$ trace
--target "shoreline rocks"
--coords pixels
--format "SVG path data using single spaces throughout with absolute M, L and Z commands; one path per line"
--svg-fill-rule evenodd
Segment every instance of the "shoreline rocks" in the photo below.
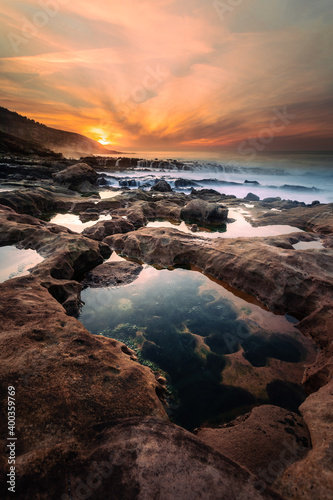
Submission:
M 213 222 L 226 220 L 229 207 L 240 205 L 241 200 L 209 190 L 194 191 L 188 196 L 171 192 L 149 193 L 139 190 L 128 192 L 111 200 L 84 199 L 64 186 L 79 188 L 87 179 L 80 178 L 81 184 L 68 184 L 68 177 L 64 185 L 52 186 L 48 177 L 40 187 L 0 194 L 0 244 L 17 244 L 38 250 L 46 258 L 25 277 L 12 279 L 0 285 L 2 300 L 0 306 L 1 379 L 5 386 L 17 385 L 20 404 L 19 428 L 21 447 L 18 454 L 19 486 L 26 498 L 57 499 L 76 490 L 78 477 L 83 485 L 94 464 L 109 460 L 115 472 L 94 493 L 94 498 L 104 498 L 111 491 L 136 499 L 142 490 L 148 499 L 163 490 L 175 498 L 220 498 L 223 491 L 230 498 L 273 498 L 298 499 L 300 490 L 306 500 L 316 497 L 328 499 L 332 489 L 331 451 L 333 446 L 332 400 L 333 350 L 331 329 L 333 312 L 332 293 L 333 204 L 308 206 L 288 201 L 256 201 L 251 213 L 256 225 L 287 224 L 313 231 L 266 238 L 208 239 L 170 229 L 139 228 L 155 218 L 180 220 L 191 209 L 199 221 Z M 160 398 L 165 391 L 165 380 L 137 363 L 133 351 L 115 340 L 93 336 L 72 315 L 79 314 L 81 286 L 116 286 L 137 278 L 141 265 L 128 262 L 102 263 L 111 253 L 111 248 L 141 260 L 165 267 L 182 264 L 193 265 L 253 296 L 272 310 L 293 315 L 299 319 L 298 327 L 322 349 L 314 365 L 307 367 L 304 376 L 304 385 L 310 394 L 300 408 L 301 417 L 273 407 L 257 407 L 244 421 L 240 418 L 221 429 L 202 429 L 198 432 L 215 448 L 224 446 L 226 457 L 184 430 L 169 423 Z M 307 439 L 307 426 L 310 432 L 312 447 L 304 457 L 297 455 L 297 461 L 280 472 L 273 485 L 283 496 L 268 490 L 271 483 L 251 475 L 242 467 L 246 466 L 256 472 L 266 460 L 280 456 L 284 432 L 288 438 Z M 113 220 L 97 222 L 85 235 L 34 218 L 56 209 L 81 213 L 86 210 L 109 211 Z M 309 241 L 320 236 L 325 249 L 297 252 L 292 245 L 299 241 Z M 251 455 L 252 444 L 259 443 L 261 456 Z M 7 462 L 3 459 L 0 466 L 5 471 Z M 172 473 L 172 492 L 170 486 L 169 466 Z M 270 422 L 277 426 L 268 432 Z M 214 437 L 219 430 L 222 440 Z M 282 211 L 267 211 L 267 207 Z

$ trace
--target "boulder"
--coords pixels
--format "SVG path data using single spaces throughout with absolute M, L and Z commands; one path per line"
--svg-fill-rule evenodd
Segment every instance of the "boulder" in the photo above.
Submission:
M 164 192 L 171 192 L 172 190 L 172 189 L 169 183 L 164 180 L 159 180 L 155 185 L 151 187 L 151 191 Z
M 112 286 L 118 286 L 128 284 L 134 281 L 139 275 L 143 268 L 141 264 L 125 261 L 116 261 L 106 262 L 98 266 L 88 273 L 83 283 L 84 286 L 88 286 L 94 288 Z
M 259 201 L 260 199 L 260 197 L 250 192 L 251 193 L 248 193 L 244 199 L 248 201 Z
M 108 236 L 120 233 L 126 233 L 134 230 L 135 229 L 133 224 L 127 220 L 121 217 L 118 217 L 111 220 L 102 221 L 98 222 L 92 226 L 85 229 L 82 233 L 82 235 L 97 241 L 101 241 Z
M 93 168 L 88 165 L 84 163 L 77 163 L 53 175 L 53 181 L 59 184 L 64 185 L 70 189 L 76 191 L 87 191 L 97 185 L 98 176 L 96 172 Z
M 270 203 L 279 202 L 281 201 L 281 197 L 266 197 L 268 198 L 264 198 L 263 201 L 265 203 Z
M 223 222 L 227 220 L 228 214 L 228 209 L 224 206 L 220 204 L 214 203 L 210 203 L 203 200 L 198 199 L 194 199 L 189 202 L 186 206 L 182 208 L 181 213 L 181 219 L 195 222 L 197 221 L 207 223 L 214 223 Z

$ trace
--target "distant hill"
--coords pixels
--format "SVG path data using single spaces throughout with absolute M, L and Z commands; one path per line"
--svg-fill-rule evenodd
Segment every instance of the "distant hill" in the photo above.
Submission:
M 119 154 L 119 152 L 107 149 L 98 142 L 79 134 L 51 128 L 0 106 L 0 131 L 22 139 L 26 141 L 40 145 L 44 149 L 49 149 L 58 153 L 62 153 L 67 156 L 75 156 L 77 157 L 88 154 Z
M 61 158 L 63 154 L 59 153 L 55 153 L 49 149 L 43 148 L 38 144 L 34 142 L 28 141 L 20 138 L 0 131 L 0 154 L 18 155 L 22 155 L 29 156 L 34 155 L 40 157 L 57 157 Z

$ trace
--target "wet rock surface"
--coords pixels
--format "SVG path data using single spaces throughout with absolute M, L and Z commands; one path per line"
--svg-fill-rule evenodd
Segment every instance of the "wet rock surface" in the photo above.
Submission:
M 133 262 L 122 261 L 120 262 L 108 262 L 96 267 L 91 271 L 87 275 L 83 282 L 83 286 L 89 286 L 93 288 L 111 286 L 118 286 L 128 284 L 134 281 L 139 275 L 143 268 L 141 265 Z
M 225 206 L 217 204 L 207 202 L 203 200 L 196 199 L 190 201 L 181 211 L 181 219 L 193 222 L 199 221 L 200 222 L 216 223 L 226 221 L 228 214 L 228 210 Z
M 18 175 L 17 184 L 28 188 L 0 194 L 0 244 L 36 249 L 45 259 L 32 270 L 29 276 L 10 280 L 0 285 L 1 400 L 5 402 L 7 385 L 16 385 L 20 409 L 17 424 L 20 443 L 18 459 L 20 498 L 60 499 L 65 494 L 71 499 L 79 485 L 87 487 L 87 479 L 96 465 L 109 461 L 114 471 L 93 492 L 93 498 L 106 498 L 112 490 L 115 498 L 179 498 L 184 499 L 209 498 L 281 498 L 268 487 L 279 489 L 283 499 L 297 499 L 330 498 L 333 487 L 332 454 L 333 445 L 332 394 L 332 292 L 333 204 L 304 204 L 287 200 L 254 201 L 249 216 L 253 225 L 288 224 L 311 232 L 264 238 L 208 239 L 170 229 L 141 228 L 150 220 L 161 218 L 179 221 L 194 213 L 198 221 L 226 220 L 229 208 L 240 205 L 242 201 L 211 190 L 192 191 L 191 195 L 163 192 L 129 191 L 109 200 L 81 196 L 71 189 L 96 189 L 96 175 L 74 172 L 58 179 L 61 184 L 53 184 L 50 176 L 71 165 L 58 158 L 49 172 L 44 162 L 38 178 L 38 168 L 33 173 L 38 179 L 38 187 L 33 187 L 33 179 L 26 180 L 27 168 L 9 172 L 7 176 Z M 139 364 L 133 350 L 114 340 L 92 335 L 72 316 L 79 312 L 81 286 L 116 286 L 136 279 L 142 265 L 130 262 L 102 262 L 111 255 L 111 249 L 159 266 L 194 266 L 255 297 L 273 311 L 294 316 L 299 320 L 298 327 L 321 349 L 315 363 L 304 371 L 304 386 L 310 395 L 300 407 L 300 415 L 270 406 L 254 408 L 247 418 L 240 418 L 220 429 L 201 429 L 197 437 L 169 423 L 160 398 L 165 391 L 165 380 Z M 82 235 L 36 218 L 50 212 L 67 211 L 79 214 L 109 212 L 113 220 L 98 222 Z M 290 446 L 299 445 L 294 464 L 285 463 L 276 476 L 270 474 L 270 481 L 260 478 L 260 469 L 273 460 L 280 461 L 284 440 Z M 293 245 L 300 241 L 312 241 L 319 237 L 325 248 L 295 251 Z M 2 455 L 0 465 L 3 472 L 7 470 L 6 456 Z M 4 414 L 1 420 L 1 437 L 6 435 Z M 110 162 L 110 169 L 117 168 L 118 159 Z M 118 165 L 133 165 L 124 158 Z M 241 467 L 246 467 L 258 476 L 254 477 Z
M 216 428 L 202 428 L 196 434 L 202 441 L 231 459 L 239 463 L 258 476 L 260 480 L 271 486 L 285 468 L 301 458 L 311 449 L 311 441 L 309 432 L 304 421 L 299 415 L 279 407 L 268 405 L 264 405 L 253 409 L 249 414 L 239 417 L 229 424 Z
M 98 175 L 94 169 L 88 165 L 84 163 L 77 163 L 53 175 L 53 179 L 55 182 L 65 186 L 72 190 L 81 192 L 88 191 L 93 189 L 97 182 Z

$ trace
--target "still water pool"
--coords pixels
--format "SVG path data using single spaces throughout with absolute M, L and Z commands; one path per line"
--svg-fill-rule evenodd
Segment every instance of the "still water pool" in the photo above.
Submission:
M 0 283 L 12 278 L 29 274 L 30 269 L 35 266 L 39 263 L 43 261 L 43 257 L 40 256 L 35 250 L 27 249 L 19 249 L 13 246 L 5 246 L 0 248 Z
M 219 423 L 227 421 L 259 404 L 269 403 L 295 410 L 306 396 L 300 386 L 305 363 L 312 362 L 315 355 L 314 348 L 284 316 L 275 315 L 256 304 L 254 298 L 249 302 L 245 296 L 237 296 L 217 282 L 198 272 L 179 269 L 171 270 L 159 270 L 146 265 L 138 278 L 129 285 L 110 288 L 86 288 L 82 293 L 83 307 L 80 320 L 93 334 L 100 334 L 122 341 L 138 353 L 139 360 L 167 378 L 170 395 L 168 399 L 170 415 L 174 422 L 191 430 L 206 422 Z

